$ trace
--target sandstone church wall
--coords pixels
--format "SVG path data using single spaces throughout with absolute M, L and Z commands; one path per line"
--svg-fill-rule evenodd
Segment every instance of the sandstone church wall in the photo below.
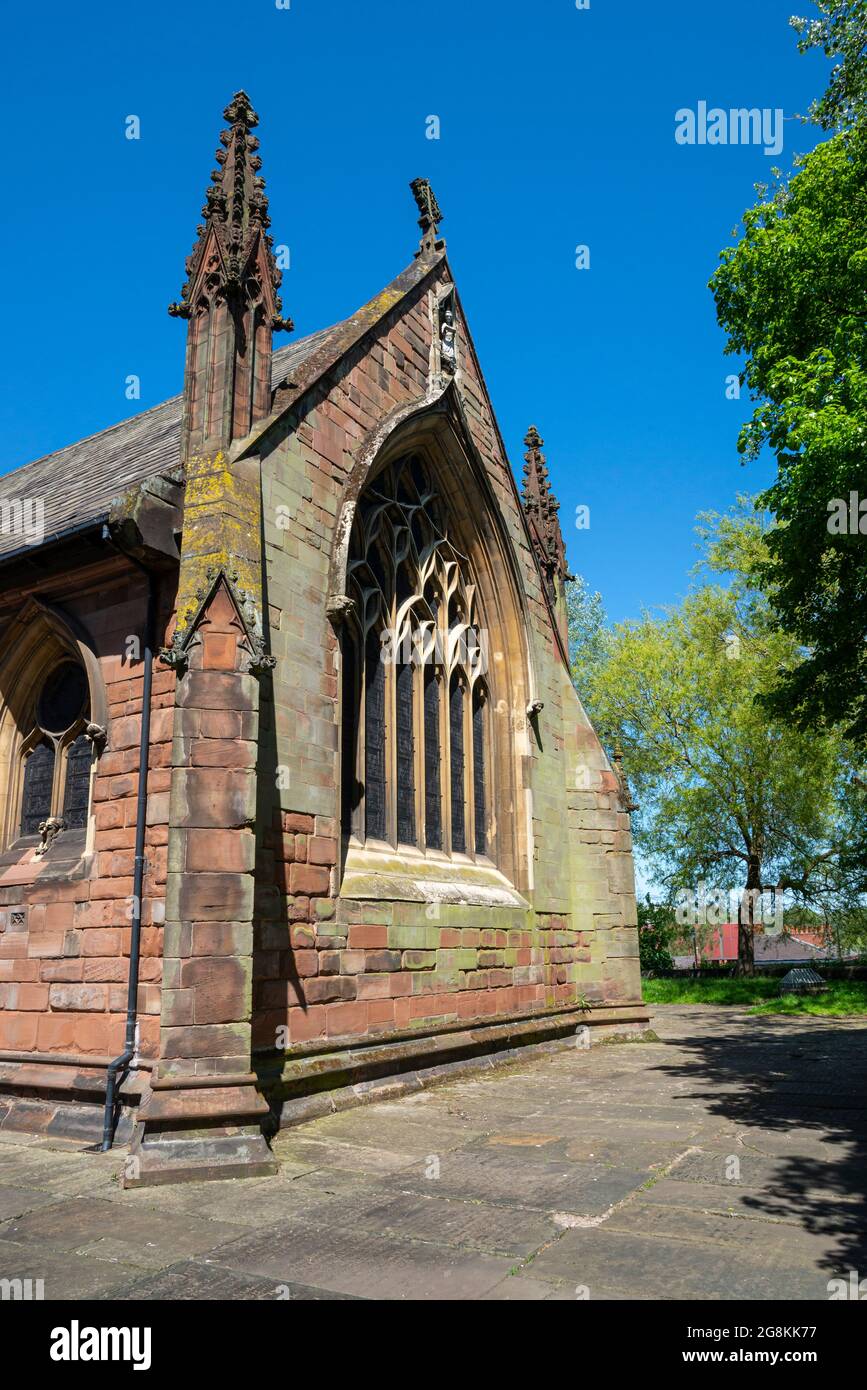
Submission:
M 122 1050 L 128 980 L 143 662 L 130 657 L 130 636 L 141 635 L 145 603 L 144 583 L 139 576 L 101 576 L 77 576 L 73 593 L 64 585 L 36 596 L 55 603 L 89 636 L 107 696 L 108 719 L 106 744 L 94 763 L 90 822 L 83 854 L 67 858 L 62 836 L 46 858 L 35 859 L 32 847 L 0 860 L 0 1050 L 107 1057 Z M 142 955 L 138 1004 L 142 1055 L 155 1056 L 158 1042 L 172 723 L 175 679 L 172 671 L 154 670 L 146 839 L 148 864 L 143 901 Z
M 616 780 L 564 671 L 516 494 L 464 322 L 460 319 L 461 386 L 468 424 L 520 565 L 526 620 L 525 636 L 538 699 L 545 705 L 534 730 L 521 707 L 510 711 L 524 771 L 523 803 L 512 808 L 527 855 L 515 885 L 520 905 L 498 907 L 407 900 L 384 891 L 378 900 L 341 895 L 342 874 L 339 799 L 340 683 L 338 638 L 326 612 L 330 565 L 341 504 L 363 443 L 396 412 L 423 397 L 429 388 L 432 325 L 428 299 L 429 281 L 329 378 L 299 402 L 273 449 L 263 452 L 263 506 L 271 651 L 277 659 L 271 704 L 263 700 L 260 729 L 272 748 L 262 795 L 270 805 L 260 827 L 260 883 L 254 966 L 253 1046 L 270 1049 L 281 1036 L 290 1048 L 316 1041 L 565 1007 L 578 1001 L 615 1002 L 640 1000 L 628 817 L 619 807 Z M 602 816 L 605 832 L 584 828 Z

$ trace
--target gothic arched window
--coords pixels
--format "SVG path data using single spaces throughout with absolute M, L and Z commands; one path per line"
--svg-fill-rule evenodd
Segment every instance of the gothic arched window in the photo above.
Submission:
M 86 673 L 78 661 L 64 660 L 51 669 L 37 691 L 31 707 L 27 730 L 21 744 L 22 770 L 18 832 L 23 836 L 38 834 L 41 823 L 52 817 L 62 818 L 67 829 L 82 829 L 87 825 L 93 745 L 85 732 L 89 717 L 89 691 Z
M 358 840 L 475 857 L 489 854 L 492 797 L 488 721 L 488 643 L 470 562 L 449 539 L 446 511 L 421 457 L 414 453 L 386 466 L 365 489 L 358 503 L 348 561 L 348 592 L 355 606 L 344 644 L 343 762 L 344 828 Z

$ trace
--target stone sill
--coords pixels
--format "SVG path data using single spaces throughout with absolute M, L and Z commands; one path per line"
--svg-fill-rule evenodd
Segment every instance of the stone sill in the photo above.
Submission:
M 351 900 L 405 901 L 429 904 L 517 908 L 529 910 L 531 905 L 490 861 L 406 851 L 397 852 L 384 846 L 380 849 L 350 845 L 338 897 Z

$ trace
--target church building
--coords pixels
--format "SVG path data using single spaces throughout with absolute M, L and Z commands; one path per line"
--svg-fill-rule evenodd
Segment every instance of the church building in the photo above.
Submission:
M 565 546 L 539 431 L 527 428 L 522 488 L 516 484 L 439 230 L 442 215 L 427 180 L 412 183 L 422 239 L 407 268 L 349 318 L 280 347 L 273 340 L 293 327 L 283 315 L 252 105 L 242 91 L 230 101 L 182 294 L 169 310 L 187 330 L 182 394 L 0 478 L 0 1128 L 130 1147 L 123 1172 L 126 1185 L 275 1172 L 268 1139 L 278 1127 L 516 1056 L 517 1048 L 574 1045 L 643 1032 L 628 788 L 619 761 L 607 757 L 569 679 Z

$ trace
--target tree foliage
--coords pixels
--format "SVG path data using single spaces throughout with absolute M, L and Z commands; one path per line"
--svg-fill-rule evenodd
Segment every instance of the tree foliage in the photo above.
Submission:
M 799 36 L 798 47 L 802 53 L 818 48 L 828 57 L 836 60 L 826 93 L 811 105 L 811 117 L 825 129 L 854 125 L 865 120 L 867 113 L 867 0 L 816 0 L 816 7 L 820 12 L 820 18 L 792 17 L 790 23 Z
M 670 905 L 665 903 L 654 903 L 648 894 L 643 902 L 639 903 L 637 908 L 640 966 L 642 974 L 653 974 L 672 970 L 674 965 L 671 950 L 672 943 L 676 936 L 676 925 L 673 911 Z
M 656 882 L 695 893 L 700 883 L 735 895 L 741 903 L 740 968 L 752 970 L 756 895 L 765 889 L 807 902 L 815 882 L 835 875 L 839 893 L 858 894 L 858 867 L 843 881 L 847 853 L 858 865 L 858 825 L 865 809 L 848 751 L 839 733 L 801 730 L 770 715 L 757 698 L 772 686 L 779 667 L 795 660 L 796 642 L 773 623 L 768 599 L 754 586 L 754 569 L 763 547 L 766 522 L 741 506 L 726 517 L 703 517 L 706 577 L 677 608 L 667 609 L 659 619 L 646 612 L 639 622 L 619 624 L 607 635 L 603 658 L 589 671 L 587 694 L 597 727 L 617 733 L 623 742 L 629 779 L 642 808 L 634 823 L 637 844 Z M 724 572 L 729 583 L 716 582 Z
M 601 595 L 591 589 L 584 578 L 576 576 L 567 581 L 566 588 L 570 666 L 573 684 L 592 717 L 589 705 L 592 689 L 592 673 L 604 658 L 607 635 L 607 620 Z
M 742 379 L 758 404 L 737 445 L 746 458 L 754 458 L 767 444 L 777 458 L 777 480 L 759 500 L 779 522 L 766 536 L 766 552 L 758 568 L 779 626 L 797 639 L 780 657 L 781 670 L 764 695 L 776 716 L 790 719 L 806 730 L 819 722 L 843 724 L 850 738 L 867 744 L 867 507 L 858 515 L 857 506 L 867 493 L 867 128 L 841 131 L 802 159 L 790 183 L 777 182 L 744 217 L 743 235 L 736 246 L 725 249 L 711 282 L 719 321 L 728 334 L 727 352 L 745 355 Z M 829 529 L 834 503 L 844 504 L 848 515 L 854 494 L 858 521 L 841 534 Z

